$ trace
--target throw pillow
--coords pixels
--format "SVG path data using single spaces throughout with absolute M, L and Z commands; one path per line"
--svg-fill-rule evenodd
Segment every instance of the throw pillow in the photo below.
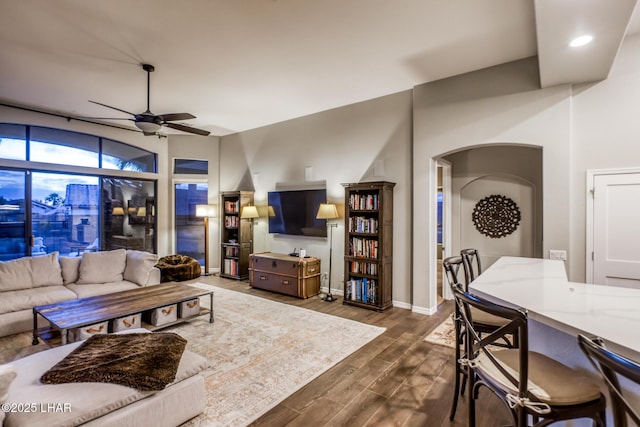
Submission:
M 117 250 L 101 252 L 87 252 L 83 253 L 79 269 L 79 273 L 78 284 L 97 284 L 122 281 L 126 262 L 126 249 L 117 249 Z
M 82 258 L 78 257 L 65 257 L 61 256 L 59 259 L 60 264 L 62 273 L 63 283 L 65 285 L 77 282 L 79 275 L 79 268 Z
M 44 256 L 32 257 L 31 260 L 32 282 L 32 287 L 53 286 L 63 285 L 63 280 L 61 272 L 61 268 L 58 259 L 59 252 L 54 252 Z
M 127 250 L 126 255 L 126 265 L 123 277 L 126 280 L 136 283 L 141 286 L 146 286 L 151 270 L 156 264 L 158 259 L 157 255 L 145 251 Z
M 4 262 L 0 262 L 0 291 L 11 291 L 31 288 L 32 279 L 30 258 L 27 257 Z

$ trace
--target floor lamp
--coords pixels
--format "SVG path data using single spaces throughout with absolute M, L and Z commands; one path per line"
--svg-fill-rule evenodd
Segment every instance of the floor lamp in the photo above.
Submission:
M 337 209 L 335 204 L 324 203 L 320 205 L 315 219 L 335 219 L 339 217 L 338 214 Z M 327 226 L 330 227 L 330 244 L 329 267 L 329 275 L 328 279 L 329 285 L 328 292 L 323 299 L 324 301 L 329 302 L 336 301 L 331 292 L 331 285 L 332 263 L 332 240 L 333 228 L 339 225 L 336 223 L 329 223 L 327 220 Z
M 250 205 L 243 207 L 240 215 L 241 219 L 250 219 L 250 253 L 253 253 L 253 224 L 254 218 L 259 218 L 259 214 L 256 206 Z
M 202 275 L 209 276 L 209 218 L 216 217 L 217 215 L 217 205 L 202 204 L 198 204 L 196 207 L 196 217 L 200 217 L 204 218 L 204 225 L 205 231 L 204 246 L 205 252 L 204 256 L 205 260 L 204 274 Z

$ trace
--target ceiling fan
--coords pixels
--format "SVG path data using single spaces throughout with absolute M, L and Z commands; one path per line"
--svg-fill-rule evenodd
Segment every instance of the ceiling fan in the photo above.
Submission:
M 155 135 L 158 130 L 163 126 L 182 131 L 204 136 L 208 136 L 211 132 L 181 124 L 172 122 L 178 120 L 187 120 L 197 118 L 189 113 L 173 113 L 157 115 L 152 113 L 149 108 L 150 100 L 150 73 L 154 71 L 155 67 L 149 64 L 141 64 L 143 69 L 147 72 L 147 108 L 145 112 L 139 114 L 135 114 L 122 109 L 118 108 L 94 101 L 89 102 L 119 111 L 133 116 L 133 118 L 100 118 L 98 119 L 121 120 L 131 120 L 146 136 Z

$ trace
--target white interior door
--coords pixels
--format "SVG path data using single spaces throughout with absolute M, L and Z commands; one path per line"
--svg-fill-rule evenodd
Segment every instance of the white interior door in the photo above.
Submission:
M 593 283 L 629 287 L 640 287 L 640 221 L 637 216 L 640 211 L 640 173 L 613 174 L 594 175 L 593 198 Z

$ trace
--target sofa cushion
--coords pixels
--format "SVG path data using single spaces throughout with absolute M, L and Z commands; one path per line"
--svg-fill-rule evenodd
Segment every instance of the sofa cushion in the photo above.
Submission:
M 78 279 L 79 275 L 79 268 L 82 258 L 78 257 L 68 257 L 60 256 L 59 259 L 62 275 L 63 280 L 63 284 L 75 283 Z
M 150 272 L 157 262 L 158 258 L 156 254 L 149 253 L 149 252 L 133 250 L 126 250 L 126 266 L 123 275 L 124 279 L 135 283 L 141 286 L 145 286 L 148 282 Z
M 60 264 L 58 260 L 58 252 L 54 252 L 44 256 L 34 257 L 30 259 L 31 263 L 32 279 L 32 287 L 53 286 L 63 285 L 63 281 Z
M 3 403 L 7 400 L 9 387 L 11 383 L 15 378 L 17 374 L 14 366 L 10 365 L 0 365 L 0 403 Z
M 125 280 L 121 281 L 108 283 L 84 284 L 72 283 L 65 286 L 74 293 L 79 298 L 83 298 L 93 296 L 134 289 L 140 287 L 136 284 Z
M 0 365 L 0 404 L 4 403 L 8 397 L 8 393 L 9 387 L 11 383 L 15 378 L 17 374 L 14 366 L 10 365 Z M 5 411 L 0 409 L 0 425 L 2 425 L 5 417 Z
M 31 266 L 30 258 L 26 257 L 0 263 L 0 292 L 32 288 L 31 287 L 32 283 Z
M 83 253 L 79 269 L 79 273 L 78 284 L 91 284 L 115 282 L 122 281 L 126 263 L 126 249 L 118 249 L 118 250 L 99 252 L 87 252 Z
M 41 288 L 34 288 L 3 292 L 0 296 L 0 314 L 10 313 L 22 310 L 30 310 L 34 307 L 40 305 L 45 305 L 68 300 L 72 300 L 77 298 L 76 294 L 63 286 L 48 286 L 45 291 Z

